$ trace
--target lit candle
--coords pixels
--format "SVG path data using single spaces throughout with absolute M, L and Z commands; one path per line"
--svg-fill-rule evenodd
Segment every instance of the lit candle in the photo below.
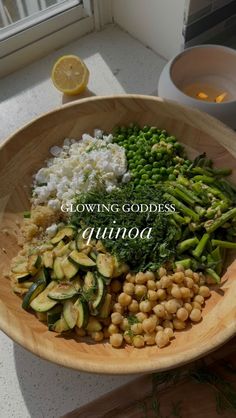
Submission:
M 205 101 L 210 102 L 220 103 L 228 101 L 230 98 L 230 93 L 224 89 L 208 84 L 199 82 L 195 82 L 187 85 L 183 87 L 183 92 L 189 96 L 196 99 Z

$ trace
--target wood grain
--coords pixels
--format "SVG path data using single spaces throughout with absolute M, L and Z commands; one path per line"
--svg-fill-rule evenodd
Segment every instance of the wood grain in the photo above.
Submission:
M 22 310 L 19 298 L 11 292 L 9 281 L 3 275 L 8 268 L 11 259 L 18 251 L 16 236 L 17 232 L 16 221 L 22 219 L 22 212 L 30 206 L 28 200 L 32 176 L 40 167 L 49 155 L 49 148 L 53 145 L 61 143 L 65 137 L 80 138 L 83 132 L 93 133 L 94 128 L 101 128 L 109 132 L 116 125 L 137 122 L 141 125 L 147 124 L 159 126 L 173 134 L 188 147 L 191 155 L 206 151 L 218 167 L 233 167 L 232 180 L 236 182 L 236 134 L 216 120 L 196 110 L 188 109 L 175 103 L 148 96 L 125 95 L 123 96 L 90 98 L 68 104 L 35 120 L 18 131 L 3 143 L 0 149 L 0 283 L 0 326 L 3 331 L 18 343 L 37 355 L 62 365 L 83 371 L 105 373 L 137 373 L 168 369 L 184 364 L 202 356 L 223 344 L 236 333 L 236 262 L 230 263 L 224 276 L 221 291 L 215 290 L 206 305 L 203 321 L 187 330 L 176 334 L 175 340 L 167 347 L 161 350 L 154 347 L 139 349 L 128 346 L 118 350 L 114 349 L 107 343 L 94 344 L 76 339 L 72 336 L 64 337 L 51 332 L 31 314 Z M 9 237 L 3 231 L 7 226 L 12 232 Z

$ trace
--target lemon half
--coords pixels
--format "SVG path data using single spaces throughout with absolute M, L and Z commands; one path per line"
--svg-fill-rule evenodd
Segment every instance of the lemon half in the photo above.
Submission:
M 85 64 L 78 56 L 72 55 L 67 55 L 59 58 L 55 63 L 53 67 L 51 76 L 53 83 L 58 90 L 65 94 L 70 95 L 76 95 L 82 92 L 86 89 L 88 83 L 89 77 L 89 71 Z

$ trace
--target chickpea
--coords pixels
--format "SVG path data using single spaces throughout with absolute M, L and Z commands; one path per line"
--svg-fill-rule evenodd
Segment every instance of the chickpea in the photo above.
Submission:
M 96 331 L 91 333 L 91 337 L 94 341 L 99 342 L 103 340 L 104 338 L 104 333 L 101 331 Z
M 173 281 L 178 284 L 182 283 L 184 279 L 184 277 L 185 277 L 183 272 L 181 271 L 175 273 L 174 274 L 172 277 L 173 277 Z
M 184 270 L 184 268 L 181 264 L 176 267 L 176 272 L 183 272 Z
M 159 300 L 165 300 L 166 298 L 166 291 L 163 289 L 158 289 L 157 292 L 157 296 Z
M 172 320 L 173 316 L 174 315 L 170 313 L 165 310 L 165 314 L 163 319 L 166 320 L 170 320 L 168 321 Z
M 163 329 L 168 328 L 174 329 L 173 328 L 173 322 L 169 320 L 165 320 L 162 322 L 162 326 L 165 328 Z
M 157 325 L 156 328 L 156 332 L 163 331 L 164 330 L 163 326 L 159 325 Z
M 192 278 L 188 277 L 185 278 L 185 283 L 188 288 L 191 289 L 193 288 L 194 284 L 194 280 Z
M 128 304 L 128 310 L 133 313 L 137 313 L 139 310 L 139 303 L 135 300 L 133 299 L 130 304 L 129 306 Z
M 200 310 L 201 311 L 202 310 L 202 306 L 197 302 L 195 302 L 195 301 L 191 303 L 192 307 L 193 310 L 195 308 Z
M 165 289 L 172 285 L 172 281 L 170 277 L 168 276 L 163 276 L 160 280 L 162 290 L 163 289 Z
M 110 335 L 118 333 L 119 329 L 117 325 L 113 324 L 110 324 L 108 328 L 108 331 Z
M 165 330 L 163 331 L 169 338 L 170 339 L 174 338 L 174 333 L 172 328 L 167 327 L 163 329 Z
M 104 329 L 103 327 L 103 331 L 104 337 L 105 339 L 110 338 L 110 334 L 107 327 L 105 327 Z
M 120 328 L 124 331 L 128 329 L 129 329 L 129 323 L 127 318 L 123 318 L 123 319 L 120 325 Z
M 197 302 L 201 305 L 203 305 L 205 301 L 203 296 L 199 295 L 196 295 L 194 298 L 194 302 Z
M 186 277 L 193 278 L 193 271 L 190 269 L 186 269 L 185 272 L 184 271 Z
M 174 285 L 171 290 L 171 294 L 174 298 L 181 299 L 182 295 L 182 294 L 179 287 L 176 285 Z
M 169 341 L 169 336 L 165 333 L 163 332 L 165 331 L 158 331 L 155 338 L 155 341 L 158 347 L 161 348 L 166 347 L 164 346 L 168 345 Z
M 113 347 L 118 348 L 122 345 L 123 341 L 123 337 L 122 334 L 118 333 L 113 333 L 110 337 L 110 343 Z
M 199 322 L 200 321 L 202 317 L 201 312 L 202 311 L 196 308 L 195 308 L 191 311 L 190 316 L 191 321 L 195 322 Z
M 119 280 L 115 279 L 111 281 L 111 286 L 110 284 L 111 290 L 112 292 L 117 293 L 120 291 L 122 286 Z
M 185 308 L 179 308 L 176 314 L 176 316 L 179 320 L 184 321 L 186 321 L 188 317 L 189 313 L 188 312 Z
M 135 285 L 135 293 L 136 297 L 141 298 L 146 295 L 147 291 L 147 289 L 145 285 Z
M 140 272 L 136 274 L 135 279 L 135 283 L 137 284 L 141 284 L 141 285 L 146 283 L 147 281 L 147 279 L 145 273 Z
M 118 312 L 115 312 L 111 314 L 111 320 L 112 324 L 117 325 L 121 324 L 123 320 L 123 316 Z
M 183 321 L 179 319 L 175 318 L 174 317 L 173 324 L 174 328 L 178 330 L 181 330 L 185 328 L 186 327 L 186 323 Z
M 153 272 L 149 271 L 145 272 L 146 279 L 147 281 L 152 280 L 154 281 L 155 279 L 155 274 Z
M 192 289 L 194 293 L 194 294 L 198 294 L 199 292 L 199 287 L 195 282 Z
M 123 336 L 125 340 L 128 344 L 132 344 L 132 338 L 130 332 L 131 331 L 126 330 L 123 335 Z
M 161 289 L 161 285 L 160 280 L 156 282 L 156 290 L 157 290 Z
M 184 307 L 188 312 L 189 314 L 192 310 L 192 305 L 190 303 L 186 303 L 185 302 Z
M 167 301 L 165 305 L 165 308 L 169 314 L 170 312 L 171 314 L 176 313 L 177 309 L 179 308 L 179 304 L 173 299 L 171 299 Z
M 142 322 L 142 329 L 143 329 L 145 333 L 150 334 L 154 331 L 155 331 L 157 325 L 157 321 L 156 317 L 153 316 L 146 319 Z
M 120 306 L 125 306 L 125 307 L 129 305 L 130 304 L 132 299 L 131 296 L 123 292 L 118 296 L 118 302 L 122 305 Z
M 180 290 L 182 298 L 186 299 L 187 298 L 191 297 L 191 292 L 189 288 L 185 287 L 181 287 Z
M 147 317 L 148 319 L 148 317 L 147 313 L 141 312 L 139 312 L 135 315 L 139 322 L 143 322 Z
M 132 296 L 134 292 L 135 286 L 133 283 L 124 283 L 123 288 L 123 292 L 131 296 Z
M 158 297 L 157 292 L 153 290 L 148 290 L 147 294 L 147 298 L 151 301 L 156 301 Z
M 200 283 L 199 282 L 199 274 L 194 272 L 193 275 L 193 279 L 196 284 Z
M 141 312 L 145 312 L 146 313 L 151 311 L 152 309 L 152 305 L 149 300 L 145 300 L 141 302 L 140 301 L 139 308 Z
M 75 327 L 75 331 L 77 336 L 82 337 L 84 337 L 86 334 L 86 332 L 83 328 Z
M 153 280 L 148 280 L 147 283 L 147 288 L 150 290 L 156 290 L 156 282 Z
M 165 316 L 165 310 L 164 306 L 160 305 L 162 304 L 157 304 L 153 309 L 153 310 L 157 317 L 162 318 Z
M 121 314 L 125 313 L 124 312 L 124 308 L 125 307 L 121 306 L 121 304 L 117 302 L 117 304 L 116 302 L 113 306 L 113 312 L 119 312 Z
M 167 272 L 165 268 L 161 267 L 160 267 L 158 271 L 158 274 L 160 278 L 161 278 L 166 275 Z
M 135 275 L 133 275 L 130 273 L 129 272 L 126 276 L 126 281 L 131 283 L 135 283 Z
M 154 331 L 153 333 L 145 334 L 144 335 L 144 340 L 147 345 L 153 345 L 155 344 L 155 340 L 156 334 Z
M 133 342 L 132 340 L 134 347 L 139 348 L 140 348 L 144 347 L 145 343 L 144 336 L 142 335 L 135 335 L 133 338 Z
M 210 289 L 206 286 L 200 286 L 199 289 L 199 293 L 198 291 L 199 295 L 200 295 L 205 298 L 208 298 L 210 295 Z
M 131 330 L 133 334 L 138 335 L 139 335 L 143 333 L 143 330 L 142 323 L 136 323 L 131 325 Z

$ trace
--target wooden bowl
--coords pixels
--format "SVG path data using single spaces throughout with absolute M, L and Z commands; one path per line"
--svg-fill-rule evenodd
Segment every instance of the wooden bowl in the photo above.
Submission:
M 236 261 L 229 265 L 223 279 L 223 285 L 220 290 L 214 290 L 203 312 L 203 320 L 187 330 L 176 333 L 176 337 L 169 346 L 159 350 L 156 346 L 139 349 L 129 346 L 119 349 L 112 348 L 109 343 L 94 343 L 76 340 L 74 336 L 60 336 L 47 330 L 47 326 L 40 322 L 33 314 L 25 312 L 21 307 L 20 298 L 12 292 L 9 281 L 4 275 L 8 270 L 11 258 L 18 252 L 17 239 L 18 222 L 22 219 L 22 211 L 29 209 L 29 195 L 32 176 L 40 167 L 49 155 L 49 148 L 53 145 L 61 143 L 65 137 L 78 138 L 85 132 L 92 133 L 95 127 L 110 131 L 117 124 L 126 124 L 137 121 L 140 125 L 148 124 L 157 126 L 167 130 L 188 146 L 191 155 L 205 151 L 214 161 L 216 166 L 234 168 L 232 179 L 236 182 L 236 134 L 216 120 L 196 110 L 189 109 L 172 102 L 164 101 L 159 98 L 144 96 L 126 95 L 111 97 L 98 97 L 86 99 L 66 105 L 35 120 L 18 131 L 3 143 L 0 150 L 0 311 L 0 328 L 15 341 L 40 357 L 70 368 L 91 372 L 118 374 L 158 371 L 175 367 L 191 361 L 204 355 L 230 339 L 236 332 Z M 7 228 L 11 230 L 10 236 L 3 231 Z

